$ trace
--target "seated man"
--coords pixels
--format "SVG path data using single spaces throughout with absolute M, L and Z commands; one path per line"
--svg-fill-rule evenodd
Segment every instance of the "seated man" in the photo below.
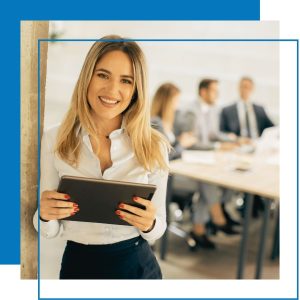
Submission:
M 263 131 L 267 128 L 274 126 L 272 122 L 266 113 L 263 107 L 254 103 L 251 98 L 254 88 L 254 81 L 249 77 L 242 77 L 239 84 L 239 91 L 240 97 L 236 103 L 223 108 L 220 119 L 220 130 L 225 133 L 234 134 L 238 137 L 240 144 L 246 144 L 251 146 L 249 152 L 253 151 L 255 147 L 254 141 L 262 135 Z M 253 217 L 258 217 L 258 211 L 262 209 L 260 197 L 256 196 L 254 200 L 253 213 L 252 212 Z
M 231 105 L 224 108 L 221 113 L 220 126 L 220 131 L 227 133 L 232 133 L 239 137 L 242 137 L 250 139 L 255 139 L 259 137 L 265 129 L 274 126 L 272 122 L 266 113 L 263 107 L 252 102 L 251 98 L 254 88 L 254 83 L 252 79 L 248 77 L 244 77 L 240 80 L 239 89 L 240 95 L 240 99 L 235 103 Z
M 218 148 L 224 142 L 230 142 L 234 141 L 236 136 L 231 134 L 223 133 L 219 132 L 219 117 L 218 110 L 216 106 L 216 102 L 218 94 L 218 81 L 213 79 L 205 79 L 200 82 L 198 99 L 192 103 L 188 111 L 178 114 L 175 123 L 175 134 L 179 136 L 183 132 L 193 132 L 197 138 L 198 142 L 189 149 L 212 150 Z M 193 211 L 193 229 L 190 234 L 199 246 L 206 248 L 215 248 L 214 243 L 210 240 L 206 234 L 205 224 L 208 222 L 211 216 L 213 225 L 215 229 L 220 230 L 228 234 L 236 234 L 237 232 L 233 229 L 231 224 L 227 222 L 226 215 L 222 212 L 221 202 L 223 198 L 231 199 L 232 191 L 221 189 L 214 185 L 200 182 L 198 187 L 200 194 L 200 198 L 198 202 L 194 204 Z

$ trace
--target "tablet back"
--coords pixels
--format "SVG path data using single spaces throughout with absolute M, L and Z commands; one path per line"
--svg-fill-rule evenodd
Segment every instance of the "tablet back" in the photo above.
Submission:
M 156 189 L 156 185 L 143 184 L 108 180 L 104 180 L 80 177 L 68 176 L 62 176 L 57 191 L 63 193 L 70 195 L 71 199 L 65 201 L 71 201 L 77 203 L 80 209 L 75 215 L 66 218 L 63 220 L 102 223 L 131 226 L 131 225 L 119 218 L 115 213 L 120 203 L 129 204 L 144 209 L 144 207 L 131 199 L 135 196 L 150 200 L 152 197 Z

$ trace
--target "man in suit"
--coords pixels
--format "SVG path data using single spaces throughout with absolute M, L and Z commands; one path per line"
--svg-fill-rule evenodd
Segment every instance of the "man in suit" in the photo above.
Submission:
M 244 77 L 240 80 L 239 89 L 240 95 L 240 99 L 235 103 L 231 105 L 224 108 L 221 113 L 220 130 L 227 133 L 233 133 L 238 136 L 251 139 L 255 139 L 261 136 L 262 132 L 267 128 L 274 126 L 272 122 L 266 113 L 263 107 L 252 102 L 251 98 L 254 88 L 254 83 L 252 79 L 248 77 Z
M 263 107 L 253 103 L 251 98 L 254 88 L 254 83 L 251 77 L 242 77 L 239 84 L 240 97 L 237 102 L 224 108 L 221 113 L 220 122 L 220 129 L 222 132 L 234 134 L 240 138 L 240 142 L 251 145 L 253 140 L 257 140 L 262 134 L 265 129 L 274 126 L 274 125 L 266 113 Z M 258 217 L 258 213 L 263 207 L 259 196 L 255 196 L 252 214 L 253 217 Z M 251 146 L 249 150 L 253 151 L 255 147 Z

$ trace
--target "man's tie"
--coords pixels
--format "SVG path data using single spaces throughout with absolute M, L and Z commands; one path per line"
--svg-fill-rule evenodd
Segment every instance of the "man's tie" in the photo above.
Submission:
M 246 125 L 247 133 L 247 137 L 251 138 L 251 132 L 250 123 L 249 116 L 248 107 L 246 103 L 244 104 L 245 106 L 245 117 Z

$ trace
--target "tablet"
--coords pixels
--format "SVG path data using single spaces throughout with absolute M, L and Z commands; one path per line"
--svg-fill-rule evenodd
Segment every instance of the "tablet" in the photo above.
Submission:
M 63 219 L 63 220 L 89 222 L 132 226 L 118 217 L 115 213 L 120 202 L 144 209 L 146 208 L 142 205 L 135 202 L 132 198 L 136 196 L 146 199 L 151 200 L 154 194 L 156 189 L 155 185 L 119 181 L 69 176 L 62 176 L 57 191 L 61 193 L 67 193 L 72 199 L 64 201 L 71 201 L 78 204 L 80 210 L 74 215 Z

